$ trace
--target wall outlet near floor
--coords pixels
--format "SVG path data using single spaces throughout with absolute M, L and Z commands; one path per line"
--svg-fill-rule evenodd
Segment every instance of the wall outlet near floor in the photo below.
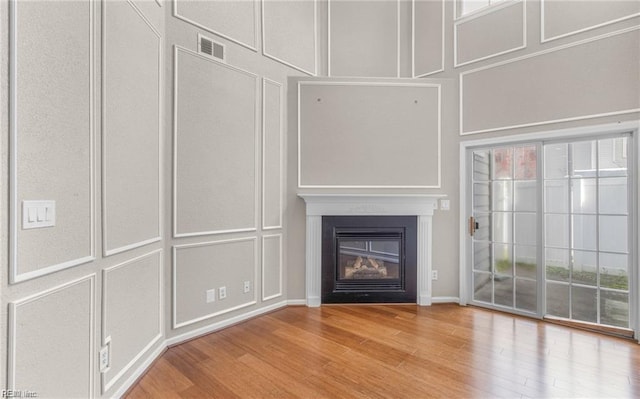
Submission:
M 99 354 L 99 369 L 101 373 L 103 373 L 107 371 L 109 367 L 110 363 L 110 343 L 107 343 L 105 346 L 100 349 Z
M 243 291 L 245 294 L 250 292 L 251 290 L 251 282 L 249 281 L 244 281 L 243 287 Z
M 225 299 L 227 297 L 226 286 L 222 286 L 224 287 L 219 287 L 218 291 L 219 293 L 219 299 Z
M 432 270 L 432 280 L 438 280 L 438 271 L 436 270 Z
M 210 289 L 206 291 L 206 301 L 207 303 L 214 302 L 216 298 L 216 294 L 215 289 Z

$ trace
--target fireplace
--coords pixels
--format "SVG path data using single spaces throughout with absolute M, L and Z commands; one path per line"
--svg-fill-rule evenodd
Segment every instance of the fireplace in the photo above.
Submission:
M 431 251 L 432 219 L 438 200 L 447 195 L 433 194 L 360 194 L 341 193 L 337 194 L 321 193 L 299 193 L 298 196 L 305 200 L 306 206 L 305 276 L 305 301 L 308 307 L 317 307 L 321 305 L 322 267 L 322 220 L 324 216 L 410 216 L 417 219 L 417 256 L 416 301 L 418 305 L 427 306 L 431 304 Z
M 410 216 L 323 216 L 322 221 L 322 303 L 416 303 L 417 241 L 417 218 Z

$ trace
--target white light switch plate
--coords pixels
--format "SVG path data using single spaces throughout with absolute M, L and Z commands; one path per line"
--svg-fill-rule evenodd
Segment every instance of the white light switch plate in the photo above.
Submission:
M 55 201 L 51 200 L 41 200 L 37 201 L 22 201 L 22 229 L 28 229 L 41 228 L 55 226 L 56 216 Z
M 440 209 L 443 210 L 450 210 L 450 200 L 448 199 L 441 199 L 440 202 Z

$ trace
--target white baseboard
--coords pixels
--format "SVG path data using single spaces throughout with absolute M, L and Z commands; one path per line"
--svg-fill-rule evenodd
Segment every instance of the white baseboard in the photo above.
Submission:
M 292 300 L 288 300 L 287 303 L 288 306 L 306 306 L 307 304 L 306 300 L 304 299 L 296 299 Z
M 216 323 L 164 340 L 135 370 L 131 375 L 110 397 L 118 398 L 122 397 L 148 369 L 155 360 L 169 347 L 186 341 L 190 339 L 216 331 L 229 326 L 255 317 L 274 310 L 288 306 L 292 302 L 298 301 L 282 301 L 277 303 Z
M 219 330 L 238 323 L 272 311 L 287 306 L 287 301 L 282 301 L 268 306 L 264 307 L 215 323 L 206 326 L 168 339 L 164 343 L 169 347 L 194 338 L 200 336 Z
M 432 297 L 432 303 L 435 304 L 450 303 L 454 303 L 458 304 L 460 303 L 460 299 L 458 297 L 454 297 L 442 296 L 440 297 Z
M 165 343 L 161 343 L 137 368 L 131 376 L 121 385 L 119 389 L 114 392 L 110 397 L 117 398 L 121 398 L 136 382 L 148 369 L 151 365 L 159 356 L 163 354 L 167 347 Z

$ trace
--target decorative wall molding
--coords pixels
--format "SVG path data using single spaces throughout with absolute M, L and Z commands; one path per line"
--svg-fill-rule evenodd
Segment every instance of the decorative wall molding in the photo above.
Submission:
M 194 26 L 207 31 L 253 51 L 257 53 L 258 33 L 257 25 L 258 15 L 258 4 L 256 0 L 246 0 L 254 2 L 254 16 L 253 20 L 254 38 L 254 44 L 245 43 L 238 39 L 236 39 L 213 28 L 205 26 L 205 25 L 197 22 L 180 14 L 178 10 L 178 4 L 180 0 L 173 0 L 173 15 L 174 17 L 190 24 Z
M 365 188 L 399 188 L 403 189 L 418 188 L 441 188 L 441 170 L 442 158 L 441 153 L 442 133 L 442 96 L 440 84 L 420 83 L 388 82 L 325 81 L 300 81 L 298 84 L 297 99 L 298 123 L 297 127 L 298 133 L 298 151 L 297 155 L 298 161 L 297 169 L 298 175 L 298 188 L 302 189 L 317 188 L 329 188 L 333 189 L 338 188 L 354 189 Z M 303 184 L 301 164 L 302 151 L 301 106 L 301 91 L 303 86 L 356 86 L 379 87 L 415 87 L 432 88 L 437 89 L 438 97 L 438 141 L 437 150 L 438 158 L 437 185 L 337 185 Z
M 332 75 L 331 70 L 331 45 L 332 41 L 331 34 L 331 6 L 332 0 L 327 0 L 327 69 L 327 76 L 331 77 L 337 75 Z M 396 44 L 396 77 L 400 77 L 400 54 L 401 46 L 400 29 L 401 25 L 400 16 L 400 0 L 396 0 L 396 33 L 397 37 Z
M 318 59 L 317 55 L 318 41 L 317 16 L 317 0 L 312 0 L 314 5 L 314 63 L 313 61 L 314 67 L 312 72 L 291 62 L 289 62 L 269 53 L 267 49 L 267 44 L 265 25 L 265 0 L 260 0 L 261 6 L 261 15 L 262 21 L 261 25 L 262 33 L 262 52 L 264 56 L 280 63 L 284 65 L 295 69 L 311 76 L 316 76 L 318 67 L 317 64 Z
M 454 22 L 453 34 L 454 38 L 454 47 L 453 51 L 454 63 L 454 68 L 463 66 L 507 54 L 527 48 L 527 25 L 526 0 L 511 0 L 494 6 L 490 6 L 488 8 L 460 19 Z M 501 51 L 496 53 L 473 59 L 462 62 L 458 62 L 458 27 L 463 24 L 515 5 L 522 5 L 522 23 L 523 27 L 522 32 L 522 44 L 519 46 Z
M 163 263 L 162 248 L 131 259 L 111 267 L 102 270 L 102 326 L 101 335 L 102 345 L 105 346 L 108 342 L 108 317 L 106 305 L 107 304 L 108 282 L 109 273 L 121 268 L 135 265 L 139 260 L 157 255 L 159 255 L 157 267 L 158 277 L 158 317 L 157 334 L 112 378 L 108 380 L 105 372 L 101 374 L 102 394 L 110 389 L 157 343 L 163 338 L 163 327 L 164 319 L 163 304 L 164 300 Z
M 416 68 L 416 62 L 415 58 L 416 50 L 416 0 L 411 0 L 412 8 L 412 35 L 411 39 L 412 45 L 412 51 L 411 55 L 412 59 L 412 78 L 422 78 L 441 72 L 445 70 L 444 64 L 445 60 L 446 37 L 445 30 L 446 32 L 445 7 L 445 0 L 441 0 L 442 17 L 441 18 L 442 24 L 441 29 L 442 41 L 441 45 L 442 49 L 441 54 L 441 67 L 437 70 L 417 73 Z
M 258 281 L 258 254 L 257 237 L 242 238 L 213 241 L 199 243 L 178 245 L 173 246 L 172 275 L 172 299 L 173 307 L 172 328 L 176 329 L 225 314 L 257 304 L 257 291 L 254 283 L 253 296 L 251 300 L 233 307 L 214 312 L 192 319 L 178 323 L 177 312 L 178 305 L 177 290 L 178 283 L 177 270 L 179 266 L 177 262 L 177 254 L 179 250 L 198 247 L 230 244 L 249 241 L 253 243 L 254 250 L 253 255 L 254 262 L 253 281 Z
M 471 19 L 485 15 L 493 12 L 502 8 L 508 7 L 514 2 L 525 1 L 527 0 L 506 0 L 491 4 L 483 7 L 477 10 L 471 12 L 465 15 L 458 16 L 458 3 L 463 0 L 453 0 L 453 17 L 454 22 L 458 21 Z
M 106 157 L 106 146 L 107 138 L 105 133 L 106 119 L 105 99 L 107 90 L 106 61 L 107 57 L 106 46 L 107 35 L 106 14 L 108 1 L 102 2 L 102 52 L 101 109 L 102 115 L 101 119 L 102 143 L 102 235 L 103 254 L 105 257 L 161 241 L 163 228 L 163 219 L 162 215 L 163 209 L 163 181 L 161 172 L 163 168 L 163 146 L 162 133 L 164 124 L 162 107 L 163 101 L 163 75 L 162 71 L 163 67 L 163 41 L 161 35 L 144 14 L 131 0 L 127 0 L 127 2 L 135 12 L 149 28 L 158 39 L 158 144 L 158 209 L 158 231 L 157 236 L 116 248 L 109 249 L 107 229 L 108 217 L 106 173 L 107 172 Z
M 550 37 L 546 37 L 545 15 L 545 4 L 546 0 L 540 0 L 540 39 L 541 43 L 546 43 L 555 40 L 571 36 L 592 30 L 610 25 L 630 19 L 640 16 L 640 12 L 628 15 L 610 20 L 605 21 L 601 23 L 593 25 L 580 29 L 568 32 L 563 34 Z
M 174 45 L 174 68 L 173 121 L 173 190 L 172 194 L 173 204 L 173 237 L 176 238 L 220 234 L 246 232 L 253 232 L 257 230 L 258 220 L 258 209 L 260 201 L 259 196 L 258 186 L 260 178 L 258 159 L 260 153 L 259 146 L 260 123 L 258 117 L 261 102 L 259 86 L 259 76 L 253 73 L 234 66 L 203 55 L 178 45 Z M 252 78 L 255 80 L 255 111 L 254 115 L 255 125 L 254 150 L 255 168 L 255 174 L 254 185 L 255 189 L 254 208 L 254 221 L 253 226 L 230 229 L 217 230 L 183 233 L 179 233 L 177 228 L 178 214 L 177 190 L 178 152 L 178 94 L 179 54 L 183 53 L 206 61 L 213 64 Z
M 95 397 L 94 386 L 95 364 L 97 364 L 95 345 L 96 315 L 95 312 L 96 307 L 95 302 L 96 295 L 95 291 L 96 281 L 96 275 L 94 273 L 45 290 L 13 302 L 9 303 L 8 326 L 7 371 L 8 371 L 7 382 L 9 389 L 23 389 L 24 387 L 16 386 L 16 382 L 17 342 L 19 339 L 17 331 L 18 326 L 16 320 L 21 307 L 45 298 L 50 295 L 58 293 L 80 284 L 89 283 L 90 293 L 88 298 L 90 311 L 89 317 L 90 330 L 87 331 L 89 344 L 89 349 L 86 359 L 89 372 L 89 379 L 87 389 L 90 394 L 90 398 Z
M 267 78 L 263 78 L 262 91 L 262 230 L 282 229 L 283 225 L 283 219 L 284 191 L 285 187 L 284 182 L 284 165 L 285 161 L 284 146 L 284 97 L 283 93 L 284 87 L 281 83 L 271 80 Z M 266 85 L 272 85 L 277 87 L 279 91 L 279 146 L 280 151 L 279 170 L 279 181 L 280 185 L 279 192 L 279 223 L 273 226 L 267 225 L 265 218 L 266 210 L 265 198 L 266 198 L 266 143 L 267 138 L 266 135 Z
M 262 235 L 262 283 L 261 287 L 262 297 L 262 301 L 267 301 L 276 298 L 281 297 L 283 294 L 284 277 L 283 272 L 283 238 L 282 234 L 272 234 L 268 235 Z M 278 239 L 279 254 L 278 277 L 279 285 L 279 289 L 277 293 L 272 295 L 266 296 L 265 293 L 265 277 L 266 273 L 265 266 L 266 261 L 265 258 L 265 243 L 267 239 Z
M 502 131 L 512 129 L 537 126 L 555 123 L 567 122 L 611 116 L 628 114 L 640 112 L 640 108 L 636 108 L 596 114 L 582 115 L 558 119 L 541 121 L 479 130 L 465 131 L 463 122 L 464 110 L 464 78 L 475 73 L 509 64 L 518 62 L 562 50 L 583 45 L 631 32 L 640 30 L 640 25 L 629 28 L 578 41 L 519 57 L 463 72 L 459 75 L 459 95 L 460 99 L 459 116 L 460 136 L 491 132 Z
M 20 272 L 18 262 L 18 229 L 21 219 L 21 208 L 18 196 L 17 156 L 18 152 L 17 97 L 17 60 L 18 48 L 17 37 L 19 28 L 17 22 L 17 16 L 18 0 L 9 0 L 9 51 L 11 55 L 9 63 L 9 160 L 9 224 L 10 228 L 9 239 L 9 257 L 10 267 L 9 280 L 11 284 L 28 280 L 89 262 L 95 260 L 96 227 L 95 218 L 96 199 L 95 190 L 95 131 L 96 119 L 95 88 L 96 84 L 95 67 L 96 40 L 95 36 L 96 24 L 96 15 L 94 2 L 89 2 L 89 69 L 89 118 L 90 129 L 88 133 L 90 180 L 90 250 L 87 256 L 44 267 L 28 272 Z

